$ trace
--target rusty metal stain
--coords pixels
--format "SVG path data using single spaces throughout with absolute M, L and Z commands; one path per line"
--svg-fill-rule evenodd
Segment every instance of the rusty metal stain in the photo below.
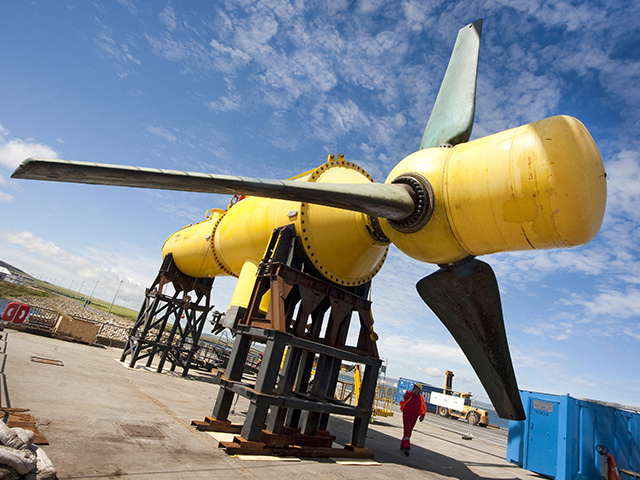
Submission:
M 62 361 L 48 358 L 35 356 L 31 356 L 31 361 L 33 362 L 59 366 L 64 366 Z
M 157 438 L 165 438 L 165 436 L 159 428 L 154 426 L 146 425 L 124 424 L 117 424 L 124 432 L 127 436 L 134 437 Z

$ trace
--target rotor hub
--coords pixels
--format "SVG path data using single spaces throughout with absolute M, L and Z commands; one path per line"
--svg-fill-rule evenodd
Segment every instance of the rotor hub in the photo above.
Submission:
M 432 186 L 425 177 L 418 173 L 410 172 L 402 175 L 394 179 L 391 183 L 407 185 L 410 189 L 410 193 L 414 200 L 415 206 L 413 213 L 408 217 L 398 221 L 389 219 L 388 223 L 396 230 L 403 233 L 410 233 L 417 232 L 427 224 L 432 215 L 434 207 L 434 194 Z

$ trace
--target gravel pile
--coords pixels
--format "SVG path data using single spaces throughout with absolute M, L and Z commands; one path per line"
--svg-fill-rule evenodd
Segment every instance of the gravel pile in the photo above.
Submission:
M 76 318 L 89 320 L 96 323 L 110 323 L 126 327 L 131 327 L 134 323 L 121 317 L 94 309 L 90 307 L 86 307 L 73 300 L 63 297 L 50 297 L 46 298 L 45 297 L 19 297 L 13 300 L 14 301 L 27 304 L 32 306 L 60 311 L 69 316 Z
M 76 319 L 85 320 L 100 324 L 101 326 L 99 331 L 97 340 L 101 343 L 114 344 L 114 346 L 126 341 L 128 338 L 130 328 L 133 326 L 133 322 L 118 316 L 86 307 L 73 300 L 63 297 L 51 297 L 47 298 L 26 296 L 13 299 L 14 301 L 30 305 L 32 307 L 58 311 Z

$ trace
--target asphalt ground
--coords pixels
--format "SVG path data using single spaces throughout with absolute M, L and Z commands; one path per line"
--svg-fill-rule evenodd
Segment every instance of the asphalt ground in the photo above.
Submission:
M 489 428 L 470 427 L 465 423 L 428 414 L 424 422 L 418 423 L 413 433 L 411 455 L 407 457 L 399 449 L 402 432 L 401 413 L 397 409 L 392 417 L 378 418 L 370 425 L 366 445 L 374 454 L 374 460 L 342 463 L 344 459 L 284 459 L 273 457 L 243 458 L 227 455 L 212 436 L 191 426 L 191 420 L 202 420 L 211 413 L 218 391 L 209 374 L 192 370 L 186 379 L 172 372 L 159 373 L 141 366 L 131 369 L 119 362 L 120 349 L 68 342 L 22 332 L 4 330 L 7 337 L 7 359 L 5 369 L 11 408 L 28 408 L 50 444 L 42 447 L 51 459 L 61 479 L 279 479 L 451 479 L 536 479 L 543 478 L 505 461 L 507 432 Z M 333 416 L 328 428 L 341 446 L 350 441 L 351 423 L 349 418 Z M 244 398 L 238 398 L 232 409 L 231 422 L 243 423 L 248 404 Z M 35 362 L 34 357 L 60 361 L 63 365 Z M 471 432 L 472 440 L 462 439 Z

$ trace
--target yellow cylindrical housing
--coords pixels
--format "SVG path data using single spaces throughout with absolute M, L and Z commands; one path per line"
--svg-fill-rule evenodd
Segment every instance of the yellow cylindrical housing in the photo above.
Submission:
M 165 243 L 162 256 L 172 253 L 176 264 L 181 271 L 195 277 L 226 275 L 238 276 L 248 260 L 257 265 L 263 256 L 274 229 L 290 224 L 295 224 L 296 233 L 308 257 L 318 271 L 328 279 L 342 285 L 353 286 L 367 282 L 379 271 L 386 257 L 389 242 L 380 240 L 381 235 L 375 238 L 371 233 L 372 227 L 371 219 L 365 214 L 329 207 L 305 204 L 299 202 L 253 197 L 246 197 L 232 205 L 227 211 L 215 210 L 209 220 L 185 228 L 173 234 Z M 340 158 L 336 160 L 332 159 L 298 180 L 307 182 L 362 183 L 372 182 L 371 177 L 359 167 Z
M 173 258 L 176 265 L 182 272 L 193 277 L 211 277 L 228 274 L 228 270 L 216 259 L 214 251 L 211 247 L 216 227 L 225 213 L 225 210 L 215 209 L 209 212 L 208 219 L 199 223 L 187 226 L 171 235 L 165 242 L 162 249 L 163 259 L 168 253 L 173 253 Z
M 258 264 L 263 256 L 274 229 L 294 222 L 288 217 L 288 212 L 295 211 L 300 203 L 295 202 L 254 197 L 246 197 L 230 207 L 216 230 L 213 246 L 219 257 L 231 272 L 237 276 L 246 261 L 250 260 Z
M 606 199 L 606 184 L 604 168 L 598 149 L 586 128 L 575 118 L 564 116 L 556 116 L 459 145 L 451 149 L 441 148 L 424 149 L 409 156 L 394 168 L 386 181 L 390 182 L 403 174 L 413 172 L 421 173 L 430 183 L 434 192 L 435 203 L 432 217 L 425 227 L 414 233 L 400 233 L 382 219 L 381 225 L 385 233 L 400 250 L 421 261 L 443 264 L 459 260 L 469 255 L 481 255 L 497 252 L 577 246 L 589 242 L 599 231 L 604 214 Z
M 296 231 L 308 256 L 320 273 L 328 279 L 341 285 L 350 286 L 360 285 L 370 280 L 378 273 L 386 258 L 388 242 L 381 242 L 373 239 L 366 228 L 370 221 L 369 217 L 363 213 L 310 204 L 302 203 L 296 222 Z M 342 161 L 336 167 L 329 162 L 315 170 L 306 181 L 355 184 L 360 183 L 368 183 L 373 180 L 358 166 Z

